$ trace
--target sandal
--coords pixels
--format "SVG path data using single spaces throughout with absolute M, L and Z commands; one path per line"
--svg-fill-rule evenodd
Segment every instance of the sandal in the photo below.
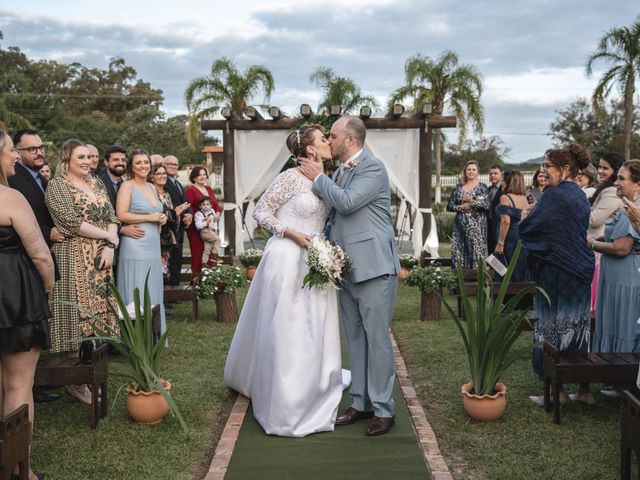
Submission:
M 69 385 L 65 386 L 65 390 L 73 397 L 77 399 L 82 403 L 86 405 L 92 405 L 92 394 L 86 384 L 84 385 Z

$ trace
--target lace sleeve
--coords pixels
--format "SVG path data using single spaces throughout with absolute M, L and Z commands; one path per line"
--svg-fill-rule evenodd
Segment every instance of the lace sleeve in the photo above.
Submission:
M 257 203 L 254 210 L 253 217 L 260 226 L 266 228 L 279 237 L 282 238 L 286 225 L 282 224 L 275 215 L 278 209 L 288 202 L 298 191 L 300 182 L 297 182 L 295 177 L 288 170 L 277 176 L 266 190 Z M 294 171 L 294 175 L 297 175 Z

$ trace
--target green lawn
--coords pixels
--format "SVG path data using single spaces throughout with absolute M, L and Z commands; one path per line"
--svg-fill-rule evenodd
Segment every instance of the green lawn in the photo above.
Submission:
M 441 322 L 419 323 L 419 292 L 400 284 L 393 329 L 421 400 L 438 438 L 441 450 L 456 478 L 467 479 L 613 479 L 619 476 L 618 425 L 619 401 L 595 394 L 596 406 L 591 408 L 573 404 L 563 409 L 561 425 L 554 425 L 549 415 L 529 401 L 528 396 L 542 393 L 542 387 L 530 368 L 531 334 L 526 332 L 515 346 L 519 358 L 504 378 L 508 388 L 508 406 L 502 421 L 490 424 L 480 424 L 470 420 L 462 410 L 461 384 L 468 381 L 467 365 L 459 335 L 452 320 L 445 315 Z M 169 417 L 157 426 L 139 426 L 129 421 L 123 393 L 112 406 L 119 381 L 115 376 L 110 377 L 109 413 L 94 432 L 86 425 L 90 409 L 63 393 L 63 398 L 55 402 L 37 405 L 32 459 L 35 471 L 47 473 L 47 479 L 123 479 L 135 476 L 163 479 L 200 479 L 204 477 L 228 409 L 227 390 L 222 381 L 223 366 L 234 325 L 217 324 L 213 299 L 201 302 L 201 322 L 185 322 L 190 315 L 190 304 L 175 306 L 169 316 L 171 346 L 165 358 L 166 376 L 173 381 L 173 393 L 190 429 L 189 435 L 183 434 L 176 420 Z M 237 304 L 241 305 L 244 292 L 240 292 Z
M 129 420 L 126 408 L 126 391 L 121 392 L 115 404 L 112 404 L 121 380 L 111 375 L 109 379 L 109 414 L 100 421 L 97 430 L 90 430 L 88 426 L 89 408 L 70 397 L 61 389 L 62 399 L 46 404 L 37 404 L 32 458 L 33 468 L 36 472 L 44 472 L 51 480 L 152 478 L 161 479 L 202 479 L 206 473 L 229 406 L 225 400 L 229 392 L 222 379 L 224 361 L 235 326 L 216 322 L 213 299 L 201 302 L 201 322 L 185 322 L 190 316 L 191 305 L 184 303 L 174 307 L 169 314 L 170 346 L 164 361 L 166 377 L 172 380 L 172 393 L 190 429 L 189 434 L 184 434 L 175 418 L 168 417 L 160 425 L 146 426 L 138 425 Z M 110 372 L 116 371 L 115 359 L 110 366 Z M 244 297 L 244 292 L 240 292 L 239 300 Z
M 553 424 L 550 415 L 529 400 L 527 396 L 542 393 L 542 385 L 533 374 L 530 361 L 532 337 L 531 332 L 525 332 L 514 347 L 519 358 L 503 378 L 507 388 L 507 409 L 502 419 L 496 423 L 484 424 L 473 421 L 463 412 L 460 386 L 469 380 L 468 367 L 462 341 L 453 321 L 444 312 L 441 322 L 419 322 L 419 291 L 400 284 L 393 329 L 419 396 L 438 439 L 441 450 L 455 477 L 462 479 L 619 479 L 619 401 L 595 393 L 596 405 L 590 408 L 573 403 L 563 409 L 561 426 Z M 569 386 L 570 391 L 575 391 L 575 386 Z

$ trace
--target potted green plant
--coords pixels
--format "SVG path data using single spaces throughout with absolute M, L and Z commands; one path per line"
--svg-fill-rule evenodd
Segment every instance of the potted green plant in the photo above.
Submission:
M 457 281 L 463 309 L 464 318 L 456 314 L 453 308 L 445 301 L 445 305 L 453 318 L 462 337 L 470 369 L 471 382 L 464 384 L 461 389 L 464 400 L 464 409 L 471 417 L 481 421 L 491 421 L 499 419 L 502 415 L 506 406 L 506 386 L 498 381 L 516 357 L 510 350 L 522 331 L 521 326 L 527 315 L 526 311 L 516 309 L 519 303 L 525 295 L 530 295 L 533 289 L 537 289 L 549 301 L 545 291 L 537 287 L 532 287 L 522 290 L 505 303 L 504 299 L 521 249 L 519 242 L 506 272 L 499 285 L 498 291 L 495 297 L 493 280 L 484 267 L 484 262 L 480 261 L 478 266 L 476 295 L 474 305 L 465 291 L 464 278 L 460 266 L 457 271 Z
M 238 288 L 245 287 L 247 284 L 246 276 L 242 272 L 239 267 L 228 265 L 219 265 L 218 267 L 203 270 L 201 279 L 197 286 L 199 297 L 206 298 L 213 296 L 215 300 L 218 321 L 225 323 L 230 323 L 237 322 L 238 318 L 238 313 L 235 292 Z
M 451 270 L 436 263 L 433 263 L 425 267 L 414 267 L 410 272 L 405 280 L 405 285 L 417 287 L 421 293 L 421 302 L 420 317 L 421 321 L 432 320 L 440 320 L 441 314 L 442 293 L 445 289 L 450 290 L 456 285 L 456 277 Z
M 399 254 L 399 262 L 401 266 L 401 270 L 398 275 L 398 281 L 400 282 L 404 281 L 409 274 L 410 270 L 419 264 L 418 260 L 415 256 L 408 254 Z
M 113 364 L 121 370 L 117 375 L 127 379 L 127 405 L 131 417 L 139 423 L 151 424 L 160 422 L 169 411 L 177 418 L 183 430 L 187 432 L 187 426 L 170 393 L 171 384 L 161 376 L 161 359 L 164 352 L 167 335 L 166 330 L 155 343 L 152 325 L 152 305 L 146 275 L 142 305 L 138 287 L 134 291 L 134 317 L 131 316 L 118 289 L 111 282 L 108 286 L 113 300 L 110 304 L 110 309 L 116 319 L 117 328 L 114 328 L 102 319 L 85 312 L 92 317 L 92 325 L 96 335 L 81 340 L 98 340 L 110 344 L 120 354 L 122 361 Z
M 255 273 L 257 267 L 263 255 L 263 251 L 259 249 L 249 249 L 244 252 L 240 254 L 238 258 L 241 264 L 246 270 L 246 275 L 248 280 L 252 280 Z

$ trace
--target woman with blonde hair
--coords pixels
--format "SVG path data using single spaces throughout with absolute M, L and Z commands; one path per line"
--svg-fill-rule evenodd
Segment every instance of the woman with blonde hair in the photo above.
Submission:
M 93 335 L 92 319 L 87 312 L 104 320 L 115 328 L 115 320 L 110 313 L 108 283 L 113 282 L 112 269 L 114 250 L 120 241 L 117 232 L 118 223 L 103 182 L 91 175 L 91 162 L 86 144 L 78 139 L 71 139 L 64 142 L 61 148 L 55 177 L 48 184 L 45 195 L 45 201 L 56 227 L 65 236 L 65 240 L 54 244 L 52 248 L 60 270 L 60 278 L 50 297 L 53 316 L 51 323 L 52 352 L 77 352 L 79 348 L 78 338 Z M 91 404 L 91 393 L 88 386 L 69 385 L 66 391 L 84 403 Z M 58 303 L 62 301 L 72 301 L 80 307 Z
M 487 235 L 488 221 L 487 214 L 490 204 L 488 187 L 479 181 L 479 163 L 475 160 L 470 160 L 465 164 L 462 174 L 462 179 L 451 195 L 447 204 L 447 211 L 456 212 L 454 226 L 451 256 L 453 268 L 460 263 L 463 268 L 477 268 L 478 262 L 483 260 L 487 255 Z
M 52 257 L 31 208 L 22 193 L 8 187 L 7 178 L 15 174 L 14 165 L 20 158 L 11 139 L 4 130 L 0 130 L 0 213 L 0 276 L 5 279 L 0 298 L 0 396 L 1 414 L 7 416 L 24 404 L 28 404 L 29 418 L 33 429 L 34 411 L 32 388 L 37 363 L 41 349 L 48 349 L 50 345 L 48 321 L 51 315 L 46 294 L 54 287 L 54 266 Z M 30 480 L 44 478 L 29 471 Z

